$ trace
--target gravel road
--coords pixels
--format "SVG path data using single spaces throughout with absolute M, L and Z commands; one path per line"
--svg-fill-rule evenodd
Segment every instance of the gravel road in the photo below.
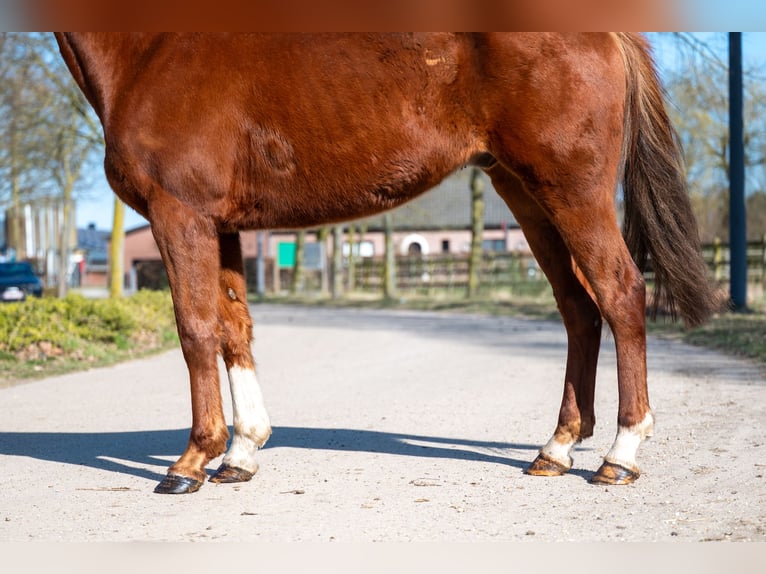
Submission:
M 655 437 L 638 451 L 643 476 L 630 487 L 596 487 L 587 482 L 612 442 L 616 427 L 616 380 L 613 344 L 605 335 L 597 385 L 595 435 L 576 450 L 573 472 L 561 478 L 528 477 L 522 471 L 554 429 L 560 399 L 566 344 L 561 324 L 510 318 L 394 311 L 336 310 L 260 305 L 253 308 L 259 378 L 275 430 L 261 457 L 261 470 L 251 482 L 239 485 L 206 484 L 197 494 L 182 496 L 154 495 L 152 489 L 185 446 L 191 417 L 186 370 L 179 350 L 115 366 L 0 389 L 0 541 L 191 541 L 471 541 L 504 540 L 639 541 L 766 540 L 766 385 L 762 366 L 675 342 L 649 340 L 650 395 L 657 419 Z M 223 388 L 227 420 L 231 422 L 228 389 Z

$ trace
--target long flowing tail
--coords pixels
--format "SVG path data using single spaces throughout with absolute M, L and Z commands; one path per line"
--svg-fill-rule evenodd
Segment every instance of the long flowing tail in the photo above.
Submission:
M 650 262 L 656 276 L 652 308 L 653 316 L 659 307 L 668 310 L 673 318 L 680 315 L 688 327 L 702 324 L 719 306 L 719 298 L 715 295 L 707 268 L 701 255 L 698 229 L 688 196 L 680 143 L 666 111 L 662 90 L 646 39 L 636 34 L 618 34 L 625 58 L 627 83 L 623 152 L 624 238 L 634 260 L 643 272 Z

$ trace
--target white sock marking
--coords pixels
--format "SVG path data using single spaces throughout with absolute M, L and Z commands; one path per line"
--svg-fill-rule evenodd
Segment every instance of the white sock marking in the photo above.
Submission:
M 271 428 L 268 414 L 265 408 L 261 391 L 253 370 L 237 366 L 233 366 L 228 372 L 233 405 L 234 427 L 234 435 L 229 449 L 223 460 L 225 464 L 253 472 L 257 471 L 256 452 L 267 441 L 271 433 Z
M 576 441 L 572 441 L 564 443 L 557 441 L 555 434 L 541 450 L 541 453 L 545 455 L 548 458 L 562 465 L 567 468 L 571 468 L 573 462 L 570 453 Z
M 636 454 L 639 446 L 641 442 L 652 435 L 653 429 L 654 417 L 650 411 L 641 422 L 631 427 L 619 427 L 617 433 L 615 440 L 610 450 L 605 457 L 605 461 L 630 469 L 637 469 Z

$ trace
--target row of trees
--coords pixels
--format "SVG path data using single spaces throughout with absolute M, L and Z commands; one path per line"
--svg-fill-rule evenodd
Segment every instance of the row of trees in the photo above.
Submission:
M 11 253 L 20 251 L 22 241 L 21 217 L 23 205 L 54 202 L 60 206 L 59 244 L 57 270 L 59 295 L 65 294 L 69 257 L 68 248 L 73 231 L 71 227 L 75 197 L 87 186 L 87 176 L 102 145 L 101 132 L 94 115 L 60 58 L 53 36 L 49 34 L 3 33 L 0 37 L 0 188 L 0 208 L 6 215 L 6 247 Z
M 99 168 L 95 165 L 103 153 L 101 129 L 96 118 L 66 69 L 51 34 L 2 33 L 0 37 L 0 211 L 19 214 L 21 205 L 53 199 L 61 202 L 64 214 L 60 245 L 64 246 L 72 230 L 66 227 L 74 199 L 88 189 L 88 174 Z M 684 146 L 692 201 L 699 221 L 703 241 L 728 237 L 728 163 L 727 66 L 720 54 L 725 54 L 725 34 L 712 35 L 703 41 L 690 34 L 652 34 L 652 39 L 674 50 L 676 64 L 664 72 L 672 117 L 679 130 Z M 746 71 L 745 126 L 746 160 L 748 171 L 748 232 L 751 237 L 761 237 L 766 231 L 766 182 L 764 178 L 766 161 L 766 78 L 759 69 L 751 68 Z M 12 249 L 21 242 L 17 218 L 8 218 L 6 245 Z M 60 249 L 59 293 L 66 289 L 67 248 Z M 115 248 L 119 250 L 122 227 L 121 209 L 115 209 Z M 481 190 L 465 190 L 480 202 Z M 118 284 L 121 273 L 118 269 L 113 285 Z M 121 261 L 121 257 L 112 256 L 112 261 Z
M 684 151 L 690 193 L 703 242 L 711 242 L 717 238 L 729 240 L 729 143 L 727 34 L 711 34 L 702 41 L 696 36 L 684 33 L 669 34 L 652 34 L 652 39 L 666 50 L 672 50 L 674 58 L 667 58 L 672 64 L 664 70 L 664 81 L 669 97 L 671 117 L 679 132 Z M 760 239 L 766 232 L 766 97 L 766 76 L 763 69 L 752 65 L 745 68 L 744 128 L 747 204 L 747 231 L 750 239 Z

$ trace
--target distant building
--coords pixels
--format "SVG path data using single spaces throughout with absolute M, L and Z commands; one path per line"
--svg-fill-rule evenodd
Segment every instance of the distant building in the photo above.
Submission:
M 105 287 L 108 283 L 108 248 L 111 232 L 103 230 L 98 230 L 95 224 L 91 223 L 86 228 L 77 229 L 77 249 L 74 257 L 77 263 L 76 279 L 72 282 L 79 287 Z
M 3 228 L 2 250 L 0 254 L 3 258 L 24 261 L 30 261 L 42 278 L 45 286 L 54 285 L 58 279 L 59 252 L 64 218 L 63 200 L 59 198 L 44 198 L 20 205 L 18 208 L 10 207 L 6 209 Z M 76 248 L 75 225 L 75 205 L 73 201 L 70 209 L 68 227 L 67 247 L 71 252 Z M 71 259 L 67 271 L 70 278 L 74 269 Z
M 469 251 L 471 239 L 471 214 L 470 169 L 464 169 L 457 172 L 436 187 L 410 202 L 392 211 L 393 226 L 396 231 L 394 240 L 399 255 L 411 254 L 464 253 Z M 484 183 L 484 221 L 483 250 L 488 251 L 507 251 L 529 253 L 529 247 L 519 225 L 503 200 L 494 190 L 488 177 L 481 171 L 481 177 Z M 383 253 L 383 216 L 379 215 L 353 223 L 367 229 L 364 240 L 372 243 L 374 256 Z

